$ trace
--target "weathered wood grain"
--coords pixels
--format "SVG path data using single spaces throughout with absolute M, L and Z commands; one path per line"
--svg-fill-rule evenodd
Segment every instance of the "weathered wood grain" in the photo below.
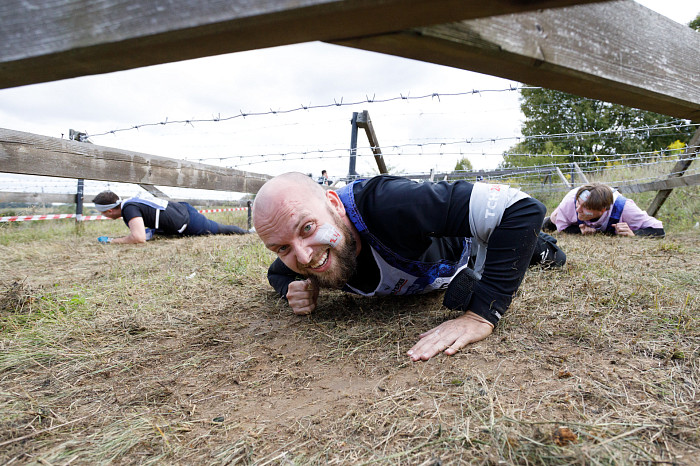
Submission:
M 157 1 L 121 0 L 43 0 L 38 2 L 21 0 L 3 0 L 0 5 L 0 88 L 10 87 L 86 75 L 102 73 L 220 54 L 318 40 L 333 40 L 401 30 L 407 28 L 507 13 L 596 1 L 600 0 L 246 0 L 161 0 Z
M 262 185 L 271 176 L 227 168 L 184 161 L 68 140 L 49 137 L 0 128 L 0 172 L 70 178 L 81 178 L 94 180 L 192 188 L 245 193 L 256 193 Z
M 610 2 L 568 7 L 464 21 L 388 34 L 334 42 L 343 45 L 471 70 L 570 93 L 687 119 L 700 119 L 700 90 L 698 72 L 700 68 L 700 34 L 688 27 L 677 23 L 630 0 L 619 0 Z

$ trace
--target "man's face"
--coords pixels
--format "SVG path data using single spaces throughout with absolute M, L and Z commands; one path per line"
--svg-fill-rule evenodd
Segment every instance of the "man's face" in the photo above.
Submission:
M 268 215 L 261 219 L 256 219 L 256 231 L 268 249 L 272 250 L 289 268 L 303 276 L 307 277 L 319 287 L 340 288 L 349 280 L 356 268 L 356 241 L 350 228 L 345 224 L 332 203 L 314 199 L 303 202 L 284 201 Z
M 602 216 L 607 210 L 593 210 L 585 208 L 582 202 L 577 199 L 576 204 L 576 211 L 579 219 L 585 221 L 596 219 Z

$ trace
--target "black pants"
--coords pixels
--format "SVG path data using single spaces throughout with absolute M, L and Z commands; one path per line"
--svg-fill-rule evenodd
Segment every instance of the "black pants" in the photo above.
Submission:
M 566 261 L 566 254 L 556 245 L 557 240 L 551 236 L 543 232 L 539 232 L 537 240 L 530 263 L 530 266 L 539 265 L 551 267 L 559 267 L 564 265 Z

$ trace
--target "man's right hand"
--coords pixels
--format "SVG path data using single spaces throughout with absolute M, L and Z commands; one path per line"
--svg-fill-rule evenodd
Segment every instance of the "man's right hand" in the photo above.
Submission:
M 298 315 L 305 315 L 309 314 L 315 310 L 319 293 L 319 289 L 314 286 L 311 281 L 307 279 L 308 280 L 299 280 L 291 282 L 288 286 L 286 297 L 294 313 Z

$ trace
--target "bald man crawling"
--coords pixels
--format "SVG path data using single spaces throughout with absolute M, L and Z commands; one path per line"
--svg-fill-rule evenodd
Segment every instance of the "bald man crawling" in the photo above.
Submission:
M 294 313 L 302 315 L 314 312 L 321 288 L 334 288 L 365 296 L 406 295 L 446 290 L 444 303 L 448 308 L 465 311 L 460 317 L 446 321 L 420 335 L 420 340 L 406 353 L 413 361 L 427 360 L 441 352 L 451 356 L 468 344 L 485 339 L 505 313 L 529 265 L 539 264 L 553 266 L 563 265 L 565 258 L 563 252 L 538 232 L 546 210 L 541 203 L 516 189 L 506 186 L 462 181 L 430 183 L 418 183 L 403 178 L 385 175 L 356 181 L 335 191 L 327 190 L 306 175 L 292 172 L 278 176 L 267 182 L 257 194 L 253 208 L 255 229 L 267 248 L 279 255 L 268 270 L 268 281 L 280 295 L 286 298 Z

